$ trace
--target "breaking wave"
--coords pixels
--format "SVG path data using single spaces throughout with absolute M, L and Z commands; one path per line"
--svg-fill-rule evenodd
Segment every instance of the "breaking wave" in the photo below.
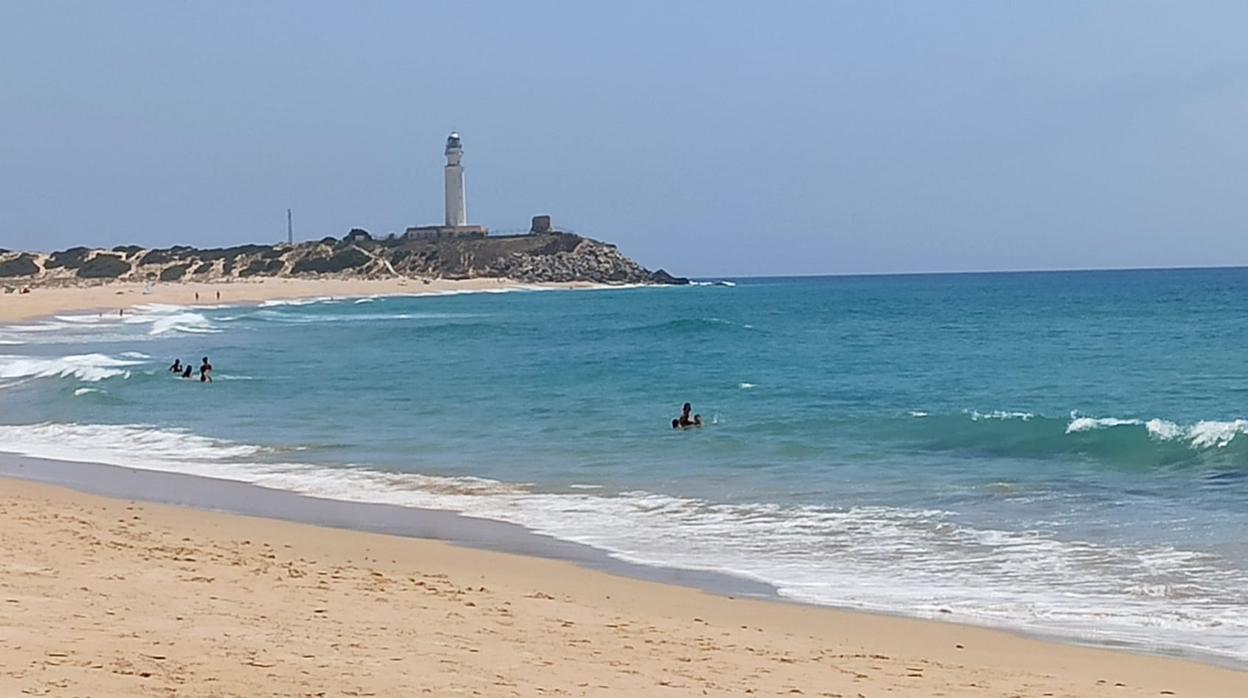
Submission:
M 1083 457 L 1112 464 L 1139 467 L 1157 466 L 1214 465 L 1242 466 L 1248 458 L 1248 419 L 1201 420 L 1185 424 L 1158 418 L 1103 417 L 1082 416 L 1074 413 L 1066 417 L 1055 417 L 1019 411 L 964 412 L 957 414 L 909 411 L 905 420 L 894 422 L 878 438 L 882 441 L 902 440 L 925 450 L 962 452 L 971 455 L 1024 458 L 1046 458 L 1056 456 Z
M 42 424 L 0 427 L 3 449 L 40 457 L 96 462 L 222 478 L 333 499 L 448 510 L 520 524 L 540 533 L 595 546 L 627 561 L 730 573 L 769 583 L 791 599 L 995 625 L 1016 626 L 1075 634 L 1084 639 L 1136 643 L 1147 647 L 1182 646 L 1248 660 L 1248 575 L 1212 554 L 1169 547 L 1130 547 L 1060 539 L 1033 531 L 1007 531 L 966 525 L 949 511 L 878 506 L 811 506 L 758 503 L 723 503 L 637 491 L 586 490 L 582 482 L 558 492 L 480 478 L 435 476 L 354 466 L 332 467 L 278 461 L 278 450 L 141 425 Z
M 142 341 L 162 338 L 178 334 L 216 334 L 223 331 L 221 324 L 202 313 L 178 306 L 152 304 L 135 307 L 131 312 L 121 316 L 114 314 L 76 315 L 62 315 L 31 324 L 0 326 L 0 344 L 71 344 Z
M 76 379 L 87 382 L 96 382 L 115 377 L 130 377 L 130 368 L 146 362 L 136 358 L 116 358 L 102 354 L 93 353 L 58 357 L 46 357 L 11 355 L 0 355 L 0 379 L 25 379 L 59 377 Z

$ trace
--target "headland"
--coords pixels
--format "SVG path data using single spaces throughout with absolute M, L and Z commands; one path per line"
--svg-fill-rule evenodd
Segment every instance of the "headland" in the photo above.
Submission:
M 661 270 L 650 271 L 621 253 L 615 246 L 570 233 L 551 232 L 526 235 L 432 239 L 377 239 L 357 228 L 343 237 L 294 244 L 248 245 L 221 248 L 117 246 L 111 249 L 74 248 L 48 253 L 0 251 L 0 321 L 15 321 L 62 312 L 89 310 L 111 312 L 141 304 L 229 304 L 281 299 L 476 292 L 524 288 L 586 288 L 609 286 L 688 283 Z

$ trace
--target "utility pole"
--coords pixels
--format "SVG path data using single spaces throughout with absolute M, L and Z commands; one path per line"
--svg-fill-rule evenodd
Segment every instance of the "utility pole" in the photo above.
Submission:
M 293 245 L 293 225 L 292 210 L 288 208 L 287 211 L 288 233 L 288 244 Z

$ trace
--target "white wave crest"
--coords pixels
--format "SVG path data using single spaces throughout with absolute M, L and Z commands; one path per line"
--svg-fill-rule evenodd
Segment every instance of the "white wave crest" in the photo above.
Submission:
M 10 355 L 0 355 L 0 378 L 11 379 L 60 377 L 72 377 L 82 381 L 95 382 L 118 376 L 128 377 L 130 373 L 128 368 L 144 363 L 138 360 L 115 358 L 103 354 L 93 353 L 58 357 L 45 357 Z
M 1076 417 L 1071 421 L 1066 430 L 1067 434 L 1091 431 L 1101 429 L 1123 426 L 1137 426 L 1141 424 L 1140 420 L 1132 419 L 1106 418 Z
M 1018 419 L 1024 421 L 1028 421 L 1036 417 L 1032 413 L 1017 411 L 1005 411 L 997 410 L 986 413 L 982 413 L 978 411 L 970 411 L 970 416 L 973 421 L 988 420 L 1005 420 Z
M 744 390 L 748 390 L 757 387 L 756 384 L 751 383 L 747 382 L 740 382 L 738 388 Z
M 74 390 L 73 395 L 77 397 L 94 393 L 102 393 L 103 391 L 97 388 L 92 388 L 83 387 Z
M 1181 438 L 1184 433 L 1184 429 L 1175 423 L 1159 419 L 1150 419 L 1144 424 L 1150 436 L 1159 440 L 1171 440 Z
M 161 335 L 172 332 L 195 334 L 214 334 L 223 331 L 204 315 L 196 312 L 182 311 L 181 312 L 163 313 L 136 316 L 126 322 L 133 323 L 150 323 L 149 335 Z
M 263 308 L 285 306 L 300 306 L 321 303 L 328 303 L 336 300 L 332 297 L 327 296 L 323 297 L 304 298 L 288 299 L 280 299 L 266 300 L 260 303 L 259 307 Z
M 93 344 L 101 342 L 155 340 L 173 333 L 208 334 L 222 332 L 221 326 L 203 314 L 181 306 L 155 304 L 139 305 L 119 317 L 116 313 L 101 313 L 93 315 L 64 315 L 32 324 L 0 327 L 0 341 L 24 344 Z
M 183 430 L 163 430 L 147 425 L 109 425 L 64 423 L 41 423 L 32 425 L 0 426 L 0 449 L 36 457 L 79 462 L 91 462 L 151 469 L 179 471 L 210 475 L 215 473 L 198 471 L 195 465 L 213 463 L 229 459 L 254 457 L 264 451 L 259 447 L 222 441 L 195 435 Z
M 880 506 L 806 506 L 769 503 L 722 503 L 637 491 L 605 496 L 582 490 L 585 483 L 561 493 L 535 491 L 531 486 L 467 477 L 442 477 L 350 467 L 264 462 L 267 449 L 142 425 L 41 424 L 0 427 L 3 449 L 44 457 L 115 464 L 223 478 L 326 498 L 445 510 L 516 523 L 550 536 L 591 545 L 631 562 L 731 573 L 774 584 L 783 595 L 798 600 L 998 625 L 1016 625 L 1086 635 L 1094 627 L 1096 637 L 1197 648 L 1247 660 L 1248 576 L 1205 553 L 1167 548 L 1131 548 L 1062 540 L 1032 531 L 1009 531 L 968 526 L 948 512 Z M 1152 590 L 1197 587 L 1203 591 L 1194 599 Z
M 1227 421 L 1203 420 L 1189 426 L 1180 425 L 1170 421 L 1156 418 L 1143 421 L 1138 419 L 1109 417 L 1103 418 L 1079 417 L 1073 415 L 1065 433 L 1069 434 L 1125 426 L 1143 427 L 1151 438 L 1161 441 L 1185 441 L 1192 449 L 1223 448 L 1229 445 L 1237 436 L 1248 433 L 1248 419 L 1239 419 Z
M 1226 446 L 1240 434 L 1248 433 L 1248 420 L 1239 419 L 1232 421 L 1201 421 L 1189 428 L 1188 434 L 1192 447 L 1201 448 L 1213 447 L 1222 448 Z

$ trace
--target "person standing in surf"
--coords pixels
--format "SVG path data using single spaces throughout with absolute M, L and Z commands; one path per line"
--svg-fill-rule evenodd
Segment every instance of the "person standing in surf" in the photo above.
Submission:
M 201 365 L 199 369 L 200 377 L 200 381 L 203 383 L 212 383 L 212 366 L 209 362 L 208 357 L 203 357 Z

